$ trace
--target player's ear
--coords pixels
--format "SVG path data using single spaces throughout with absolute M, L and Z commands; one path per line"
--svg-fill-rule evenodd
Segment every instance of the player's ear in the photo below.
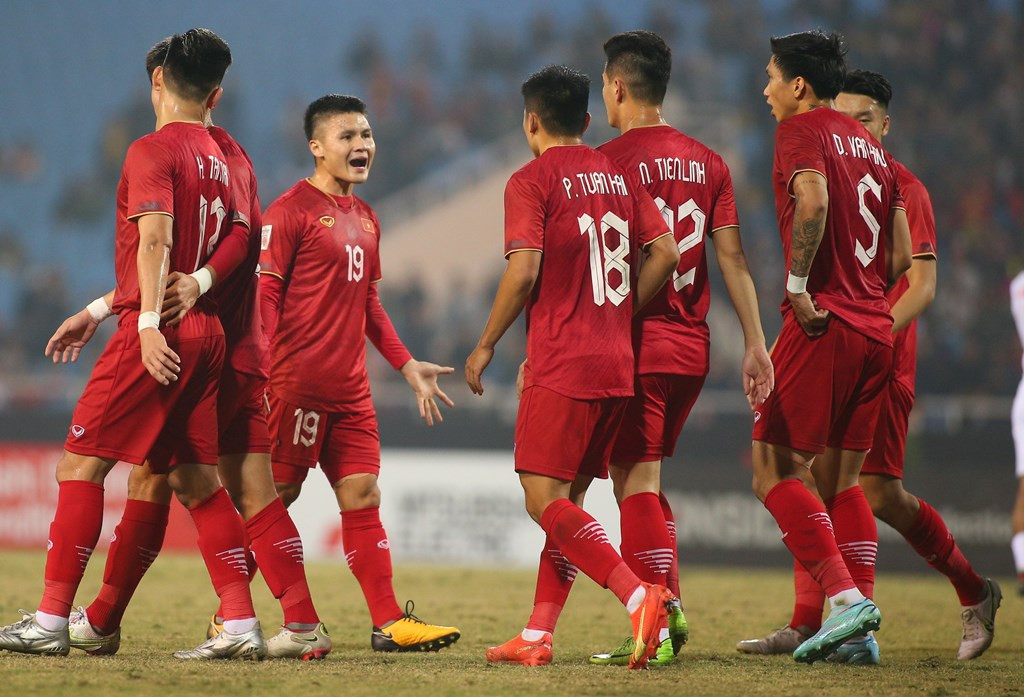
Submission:
M 223 94 L 223 89 L 219 86 L 213 90 L 208 97 L 205 104 L 211 111 L 216 108 Z
M 615 78 L 613 82 L 614 94 L 616 103 L 621 103 L 625 100 L 626 94 L 626 89 L 625 84 L 620 78 Z
M 527 112 L 526 116 L 525 127 L 526 131 L 531 135 L 535 135 L 540 127 L 540 120 L 535 112 Z
M 152 87 L 158 90 L 162 90 L 164 80 L 163 76 L 164 70 L 162 65 L 155 67 L 151 77 Z
M 308 144 L 310 151 L 315 158 L 319 158 L 323 156 L 323 151 L 321 143 L 315 139 L 311 139 Z
M 583 128 L 581 135 L 586 132 L 590 124 L 591 120 L 591 113 L 587 112 Z
M 799 77 L 794 78 L 790 85 L 793 94 L 796 99 L 799 100 L 803 99 L 806 95 L 807 89 L 807 84 L 803 77 L 797 76 Z
M 883 137 L 887 135 L 890 129 L 891 122 L 890 117 L 887 113 L 883 120 L 881 134 Z

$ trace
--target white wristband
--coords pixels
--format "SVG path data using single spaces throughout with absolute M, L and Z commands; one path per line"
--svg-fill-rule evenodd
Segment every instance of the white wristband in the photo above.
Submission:
M 138 331 L 140 332 L 147 328 L 159 329 L 160 323 L 160 316 L 157 312 L 151 311 L 141 312 L 138 318 Z
M 112 314 L 112 310 L 106 302 L 105 297 L 101 296 L 88 304 L 85 308 L 94 322 L 98 324 L 102 322 Z
M 188 275 L 196 280 L 199 285 L 200 295 L 202 295 L 209 291 L 213 284 L 213 279 L 210 270 L 204 266 L 197 271 Z
M 793 294 L 801 294 L 806 292 L 808 277 L 799 277 L 789 272 L 787 280 L 786 290 Z

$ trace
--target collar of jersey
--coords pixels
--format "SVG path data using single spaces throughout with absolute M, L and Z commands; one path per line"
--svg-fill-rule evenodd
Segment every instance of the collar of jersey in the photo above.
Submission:
M 349 211 L 353 209 L 355 205 L 355 195 L 345 196 L 337 196 L 324 191 L 315 186 L 308 178 L 303 180 L 311 189 L 329 200 L 335 206 L 345 211 Z

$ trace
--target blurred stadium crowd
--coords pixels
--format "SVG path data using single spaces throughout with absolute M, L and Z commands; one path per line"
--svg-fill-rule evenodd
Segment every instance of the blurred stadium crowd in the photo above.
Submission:
M 782 265 L 770 187 L 774 123 L 762 98 L 769 35 L 820 26 L 844 31 L 851 48 L 850 65 L 884 72 L 894 85 L 893 130 L 885 145 L 928 186 L 935 208 L 939 241 L 939 281 L 936 301 L 920 320 L 919 393 L 1010 395 L 1016 384 L 1021 358 L 1007 304 L 1008 279 L 1024 265 L 1024 70 L 1022 6 L 1019 1 L 771 0 L 705 3 L 681 1 L 646 4 L 644 26 L 662 34 L 674 49 L 672 94 L 678 101 L 674 123 L 723 153 L 732 169 L 746 249 L 757 282 L 767 334 L 776 331 L 782 288 Z M 440 187 L 458 187 L 458 162 L 519 131 L 521 119 L 520 81 L 534 69 L 557 61 L 581 68 L 594 78 L 592 145 L 614 136 L 604 123 L 600 98 L 601 44 L 613 32 L 628 29 L 598 6 L 580 4 L 576 22 L 540 12 L 520 28 L 479 20 L 453 58 L 443 26 L 423 24 L 404 38 L 408 52 L 400 62 L 385 50 L 371 29 L 354 43 L 340 44 L 333 71 L 368 101 L 378 146 L 373 178 L 359 194 L 374 206 L 401 196 L 405 187 L 427 179 Z M 96 280 L 85 290 L 70 271 L 86 262 L 111 273 L 114 191 L 127 144 L 152 128 L 152 111 L 141 89 L 137 98 L 117 109 L 95 137 L 93 167 L 85 171 L 61 168 L 39 141 L 0 138 L 0 192 L 7 189 L 0 217 L 0 410 L 68 406 L 78 396 L 86 371 L 53 371 L 41 353 L 47 339 L 63 318 L 107 288 Z M 384 303 L 414 355 L 461 368 L 482 327 L 491 295 L 464 294 L 444 305 L 432 302 L 425 287 L 414 278 L 382 284 Z M 228 91 L 216 116 L 250 151 L 256 163 L 264 206 L 312 168 L 301 135 L 301 113 L 312 94 L 273 104 L 256 116 L 276 122 L 279 143 L 250 142 L 239 96 Z M 735 387 L 739 352 L 729 304 L 719 284 L 712 302 L 712 386 Z M 13 198 L 46 196 L 51 219 L 40 222 L 56 235 L 79 238 L 79 243 L 39 252 L 29 241 L 35 230 L 6 206 Z M 56 169 L 60 176 L 54 187 L 37 185 Z M 514 370 L 495 370 L 492 379 L 512 381 Z M 381 380 L 397 378 L 376 364 Z M 383 228 L 400 221 L 388 218 L 384 205 Z

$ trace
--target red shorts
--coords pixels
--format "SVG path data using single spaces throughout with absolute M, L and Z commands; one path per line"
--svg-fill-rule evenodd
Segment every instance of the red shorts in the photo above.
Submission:
M 75 454 L 120 460 L 139 465 L 148 460 L 154 473 L 165 473 L 176 464 L 217 464 L 217 392 L 224 356 L 224 340 L 219 321 L 215 316 L 200 312 L 189 312 L 180 325 L 161 329 L 169 345 L 179 356 L 181 370 L 177 381 L 167 386 L 160 385 L 143 366 L 136 322 L 137 312 L 120 318 L 119 326 L 100 356 L 74 411 L 65 449 Z
M 270 440 L 264 398 L 267 379 L 259 376 L 239 372 L 226 365 L 221 376 L 218 398 L 218 423 L 220 427 L 219 455 L 228 455 L 250 453 L 271 453 Z
M 635 396 L 629 399 L 625 415 L 615 441 L 611 459 L 613 463 L 633 464 L 660 460 L 673 455 L 678 438 L 687 418 L 701 391 L 706 376 L 674 375 L 655 374 L 637 376 Z
M 754 413 L 753 439 L 813 453 L 822 453 L 827 447 L 855 451 L 868 451 L 872 445 L 879 413 L 892 368 L 892 348 L 868 338 L 854 330 L 833 315 L 823 336 L 810 339 L 795 320 L 787 317 L 772 355 L 775 367 L 776 385 L 771 395 Z
M 376 417 L 373 409 L 350 412 L 318 412 L 286 401 L 272 394 L 269 397 L 270 408 L 269 427 L 271 436 L 274 482 L 303 482 L 309 470 L 318 464 L 332 485 L 346 476 L 365 473 L 378 475 L 380 467 L 380 441 Z
M 897 380 L 890 380 L 880 413 L 874 442 L 861 470 L 861 474 L 881 474 L 902 480 L 903 474 L 906 438 L 909 426 L 909 418 L 914 402 L 914 392 Z
M 585 400 L 569 398 L 541 386 L 534 385 L 524 390 L 520 401 L 516 425 L 514 458 L 516 471 L 543 475 L 565 481 L 572 481 L 579 475 L 607 479 L 609 460 L 614 439 L 626 410 L 628 397 Z

